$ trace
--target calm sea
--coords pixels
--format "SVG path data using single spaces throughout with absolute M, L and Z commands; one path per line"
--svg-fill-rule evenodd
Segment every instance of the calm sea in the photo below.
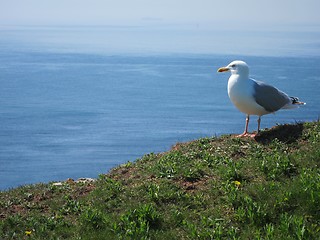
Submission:
M 122 163 L 133 161 L 147 153 L 166 151 L 177 142 L 187 141 L 203 137 L 243 132 L 245 116 L 234 108 L 227 96 L 226 87 L 229 74 L 216 74 L 217 68 L 226 65 L 232 60 L 239 59 L 245 60 L 251 66 L 251 76 L 274 85 L 293 96 L 297 96 L 308 104 L 300 109 L 282 111 L 262 117 L 262 128 L 268 128 L 280 123 L 289 123 L 317 120 L 320 114 L 319 101 L 320 78 L 319 74 L 320 46 L 318 33 L 309 33 L 301 39 L 285 43 L 285 39 L 291 38 L 294 34 L 288 35 L 282 34 L 275 44 L 264 44 L 265 49 L 260 48 L 255 40 L 262 40 L 266 43 L 279 33 L 273 33 L 265 37 L 258 34 L 256 39 L 251 39 L 253 49 L 247 44 L 234 50 L 227 51 L 230 35 L 219 33 L 215 42 L 212 32 L 201 32 L 198 40 L 193 34 L 179 34 L 175 32 L 175 37 L 167 33 L 160 33 L 151 37 L 140 29 L 120 29 L 112 27 L 91 30 L 51 28 L 21 28 L 1 27 L 0 33 L 0 190 L 25 184 L 63 180 L 70 178 L 95 177 Z M 252 118 L 250 129 L 256 130 L 256 118 Z M 253 56 L 253 50 L 257 48 L 257 55 Z M 182 37 L 186 37 L 186 42 L 180 41 Z M 203 43 L 198 50 L 197 43 Z M 220 41 L 222 48 L 218 47 Z

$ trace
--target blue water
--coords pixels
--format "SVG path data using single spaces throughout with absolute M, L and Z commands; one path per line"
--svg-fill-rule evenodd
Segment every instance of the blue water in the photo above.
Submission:
M 0 189 L 6 189 L 24 184 L 63 180 L 68 178 L 95 177 L 122 163 L 136 159 L 147 153 L 166 151 L 177 142 L 187 141 L 201 137 L 243 132 L 245 116 L 232 105 L 227 95 L 226 88 L 229 74 L 216 74 L 216 69 L 235 59 L 245 60 L 251 66 L 251 76 L 274 85 L 293 96 L 297 96 L 308 104 L 300 109 L 282 111 L 262 117 L 262 128 L 268 128 L 280 123 L 288 123 L 317 120 L 320 114 L 319 103 L 320 78 L 318 73 L 320 56 L 316 39 L 312 52 L 309 46 L 304 53 L 297 56 L 278 56 L 277 45 L 273 46 L 274 56 L 269 51 L 259 56 L 245 55 L 246 51 L 242 48 L 242 54 L 223 54 L 217 50 L 217 54 L 210 54 L 183 52 L 183 45 L 180 53 L 165 49 L 166 44 L 153 51 L 143 51 L 132 46 L 120 52 L 122 43 L 112 46 L 113 51 L 103 45 L 101 39 L 91 47 L 85 47 L 91 40 L 72 45 L 69 37 L 64 41 L 50 38 L 45 39 L 16 30 L 4 29 L 0 41 Z M 249 130 L 256 130 L 256 118 L 252 118 Z M 40 36 L 49 35 L 40 31 Z M 33 42 L 31 35 L 37 37 Z M 103 51 L 99 52 L 99 45 Z

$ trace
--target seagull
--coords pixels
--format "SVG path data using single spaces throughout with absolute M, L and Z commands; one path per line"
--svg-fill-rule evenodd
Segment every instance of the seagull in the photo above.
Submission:
M 230 63 L 228 66 L 219 68 L 217 72 L 223 72 L 230 71 L 231 75 L 228 81 L 228 94 L 231 101 L 240 111 L 246 114 L 246 123 L 244 132 L 237 137 L 243 137 L 247 136 L 254 137 L 257 135 L 248 133 L 248 126 L 250 118 L 250 115 L 258 115 L 258 128 L 257 133 L 260 133 L 260 128 L 261 116 L 275 112 L 281 109 L 290 109 L 298 107 L 305 104 L 304 102 L 300 102 L 297 97 L 291 97 L 277 88 L 260 81 L 249 78 L 249 66 L 243 61 L 236 60 Z

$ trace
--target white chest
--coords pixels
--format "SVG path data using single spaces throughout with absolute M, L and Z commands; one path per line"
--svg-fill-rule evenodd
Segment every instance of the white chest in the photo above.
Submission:
M 252 115 L 256 115 L 261 116 L 268 113 L 263 107 L 256 103 L 253 94 L 254 89 L 253 88 L 252 80 L 248 79 L 242 79 L 236 76 L 232 75 L 229 79 L 228 84 L 228 94 L 230 99 L 235 106 L 242 112 L 246 114 Z

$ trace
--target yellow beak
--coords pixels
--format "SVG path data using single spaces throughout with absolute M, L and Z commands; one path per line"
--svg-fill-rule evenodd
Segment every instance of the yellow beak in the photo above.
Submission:
M 230 69 L 226 67 L 222 67 L 218 69 L 217 72 L 225 72 L 230 70 Z

